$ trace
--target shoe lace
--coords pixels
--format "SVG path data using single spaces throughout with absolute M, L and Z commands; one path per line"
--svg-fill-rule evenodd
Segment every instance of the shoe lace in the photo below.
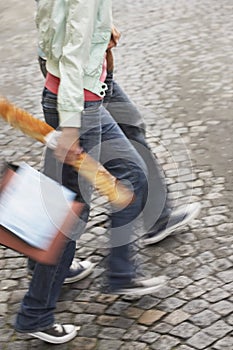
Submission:
M 53 328 L 54 328 L 56 332 L 61 333 L 63 332 L 63 328 L 61 324 L 54 324 Z
M 71 266 L 70 265 L 70 270 L 76 270 L 80 268 L 81 269 L 82 268 L 80 264 L 77 260 L 73 260 Z

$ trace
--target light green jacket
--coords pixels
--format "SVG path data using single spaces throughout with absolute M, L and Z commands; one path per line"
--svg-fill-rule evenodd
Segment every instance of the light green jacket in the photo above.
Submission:
M 84 104 L 84 95 L 83 90 L 86 89 L 102 97 L 105 95 L 106 85 L 100 81 L 104 56 L 107 47 L 111 36 L 112 20 L 112 0 L 39 0 L 37 9 L 36 22 L 38 29 L 39 45 L 47 57 L 47 70 L 52 74 L 60 78 L 60 84 L 58 94 L 58 109 L 60 121 L 60 125 L 64 127 L 80 127 L 81 119 L 81 114 Z

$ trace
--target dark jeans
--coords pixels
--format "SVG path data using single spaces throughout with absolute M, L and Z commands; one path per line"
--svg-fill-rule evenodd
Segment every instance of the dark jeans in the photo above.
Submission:
M 135 201 L 121 210 L 112 208 L 111 215 L 111 248 L 109 260 L 109 283 L 113 289 L 128 284 L 135 275 L 134 267 L 130 259 L 130 243 L 134 238 L 134 229 L 135 223 L 143 209 L 147 185 L 146 178 L 146 165 L 116 123 L 100 102 L 86 103 L 82 118 L 82 126 L 80 130 L 80 143 L 84 150 L 97 160 L 101 159 L 107 169 L 117 178 L 123 181 L 132 188 L 135 194 Z M 82 200 L 87 204 L 82 217 L 78 220 L 72 232 L 72 239 L 68 242 L 60 259 L 56 266 L 50 266 L 37 263 L 35 267 L 29 289 L 22 301 L 20 310 L 16 319 L 15 328 L 22 332 L 31 332 L 46 329 L 54 323 L 54 311 L 61 287 L 71 265 L 75 252 L 75 243 L 74 239 L 78 238 L 85 228 L 85 224 L 88 216 L 90 198 L 92 191 L 90 184 L 76 174 L 70 166 L 65 166 L 56 160 L 51 151 L 47 150 L 45 158 L 45 165 L 44 172 L 77 193 L 77 200 Z M 43 95 L 43 107 L 46 121 L 51 125 L 56 128 L 58 124 L 58 114 L 56 109 L 57 97 L 45 88 Z
M 169 215 L 171 211 L 168 196 L 168 191 L 163 171 L 156 157 L 152 152 L 145 138 L 145 125 L 141 114 L 135 105 L 117 83 L 113 78 L 111 72 L 107 77 L 106 81 L 109 87 L 108 92 L 104 100 L 104 104 L 106 108 L 125 134 L 144 161 L 147 167 L 148 177 L 148 193 L 145 206 L 143 212 L 144 218 L 145 232 L 149 231 L 153 232 L 153 227 L 156 226 L 157 221 Z

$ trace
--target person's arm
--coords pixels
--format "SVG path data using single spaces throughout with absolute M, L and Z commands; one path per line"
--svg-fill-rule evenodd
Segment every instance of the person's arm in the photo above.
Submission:
M 112 29 L 110 41 L 108 45 L 108 49 L 112 49 L 113 47 L 117 46 L 121 36 L 121 33 L 120 32 L 113 24 Z
M 91 44 L 91 40 L 94 29 L 95 20 L 97 13 L 97 6 L 95 0 L 87 1 L 74 1 L 69 1 L 69 5 L 66 9 L 66 21 L 63 29 L 64 33 L 62 51 L 62 55 L 59 60 L 59 65 L 60 83 L 58 93 L 58 103 L 59 123 L 62 133 L 55 151 L 55 156 L 61 161 L 71 162 L 75 160 L 78 154 L 82 151 L 79 146 L 79 129 L 81 125 L 81 114 L 84 107 L 84 88 L 83 83 L 84 69 L 89 59 Z M 56 47 L 55 36 L 52 43 Z M 59 20 L 56 17 L 55 21 Z
M 81 1 L 73 0 L 68 2 L 65 28 L 65 32 L 63 40 L 62 55 L 59 60 L 60 83 L 58 93 L 58 108 L 61 127 L 80 127 L 81 121 L 81 113 L 83 109 L 84 99 L 84 88 L 83 84 L 84 70 L 89 60 L 92 36 L 94 31 L 95 19 L 98 11 L 95 0 L 87 1 Z
M 111 75 L 113 73 L 114 67 L 114 60 L 112 52 L 112 48 L 116 47 L 117 46 L 121 36 L 121 34 L 115 26 L 113 25 L 112 27 L 111 36 L 106 53 L 107 53 L 106 60 L 107 58 L 107 70 L 109 75 Z

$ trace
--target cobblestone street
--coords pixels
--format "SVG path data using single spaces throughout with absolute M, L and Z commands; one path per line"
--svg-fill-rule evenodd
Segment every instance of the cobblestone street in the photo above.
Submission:
M 233 0 L 139 0 L 119 0 L 114 2 L 114 14 L 115 24 L 123 34 L 118 48 L 114 49 L 115 59 L 115 78 L 142 111 L 147 127 L 147 140 L 165 172 L 174 206 L 201 201 L 202 208 L 199 217 L 183 230 L 174 233 L 163 241 L 151 246 L 143 246 L 141 242 L 137 242 L 137 264 L 151 275 L 164 274 L 170 277 L 168 284 L 156 293 L 138 298 L 101 294 L 100 288 L 108 249 L 108 218 L 105 199 L 95 193 L 92 203 L 91 216 L 85 233 L 77 244 L 76 258 L 91 260 L 97 263 L 95 271 L 83 281 L 63 287 L 56 312 L 58 322 L 70 322 L 81 326 L 78 336 L 70 343 L 55 346 L 59 350 L 229 350 L 233 350 L 233 142 Z M 38 67 L 36 45 L 36 31 L 34 21 L 35 5 L 33 1 L 8 0 L 0 3 L 0 48 L 1 54 L 0 77 L 0 93 L 15 104 L 42 119 L 41 98 L 43 79 Z M 49 349 L 53 346 L 14 331 L 12 324 L 29 283 L 25 257 L 9 249 L 0 246 L 0 350 Z M 18 164 L 23 161 L 40 170 L 43 151 L 43 146 L 22 134 L 0 120 L 0 144 L 1 150 L 0 167 L 6 160 Z

